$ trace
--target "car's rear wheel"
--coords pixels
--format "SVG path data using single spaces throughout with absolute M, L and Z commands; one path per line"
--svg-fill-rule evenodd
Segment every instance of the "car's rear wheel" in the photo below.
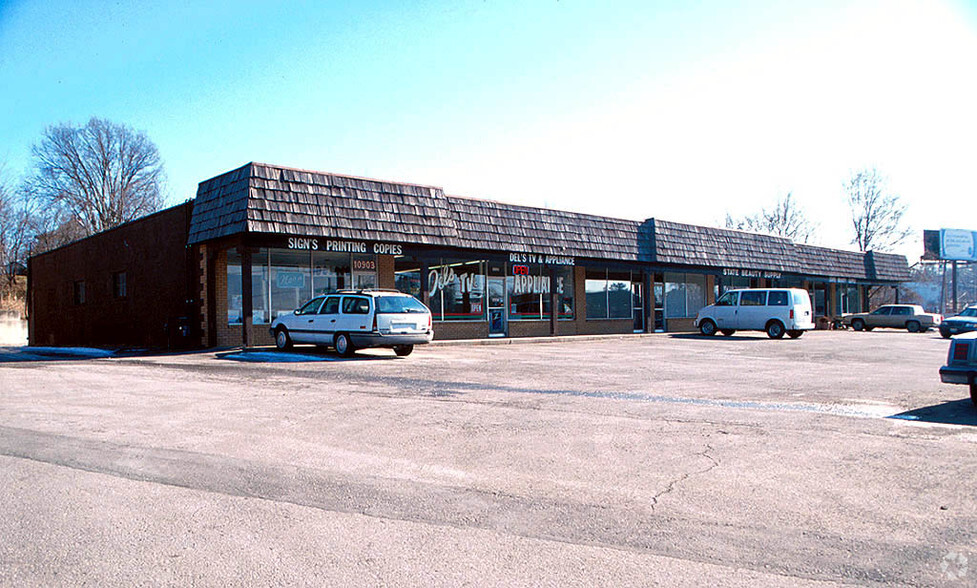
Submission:
M 906 328 L 908 332 L 913 333 L 918 333 L 921 329 L 921 324 L 917 321 L 908 321 L 906 324 Z
M 723 335 L 728 337 L 733 335 L 736 331 L 732 329 L 723 329 L 721 332 Z
M 701 334 L 705 336 L 711 336 L 715 335 L 717 331 L 717 327 L 713 321 L 707 319 L 703 321 L 700 325 L 699 329 Z
M 355 352 L 355 348 L 351 342 L 348 335 L 344 333 L 338 333 L 334 339 L 334 346 L 338 354 L 343 357 L 351 357 Z
M 861 319 L 854 319 L 851 323 L 852 328 L 856 331 L 862 331 L 865 327 L 865 322 Z
M 785 333 L 785 329 L 783 325 L 778 321 L 774 320 L 767 323 L 766 328 L 766 332 L 768 336 L 773 339 L 781 339 Z
M 393 347 L 394 352 L 398 356 L 404 357 L 411 354 L 414 346 L 411 343 L 406 345 L 398 345 Z
M 803 331 L 801 330 L 789 330 L 788 329 L 787 334 L 790 338 L 795 339 L 799 338 L 803 335 Z
M 293 343 L 287 331 L 283 326 L 276 329 L 275 338 L 275 342 L 277 349 L 282 350 L 290 349 L 293 345 Z

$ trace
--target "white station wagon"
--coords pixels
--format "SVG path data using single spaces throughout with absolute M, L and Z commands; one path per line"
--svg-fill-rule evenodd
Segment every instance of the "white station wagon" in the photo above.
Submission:
M 748 289 L 727 291 L 713 304 L 702 308 L 698 313 L 694 323 L 702 335 L 713 336 L 718 331 L 727 336 L 731 335 L 737 330 L 748 330 L 765 331 L 770 338 L 780 339 L 786 334 L 792 338 L 799 338 L 805 330 L 815 329 L 809 293 L 803 289 L 789 288 L 781 289 Z
M 415 344 L 427 344 L 433 339 L 432 316 L 430 310 L 422 303 L 410 295 L 391 290 L 359 290 L 339 292 L 314 298 L 295 311 L 276 318 L 270 327 L 278 349 L 288 349 L 295 343 L 306 343 L 334 347 L 339 354 L 345 357 L 351 356 L 357 349 L 376 347 L 392 348 L 398 356 L 409 356 Z

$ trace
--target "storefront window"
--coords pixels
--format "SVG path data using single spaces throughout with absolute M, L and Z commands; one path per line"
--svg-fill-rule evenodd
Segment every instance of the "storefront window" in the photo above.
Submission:
M 441 265 L 431 266 L 428 272 L 429 305 L 435 318 L 439 320 L 483 320 L 485 316 L 484 298 L 485 294 L 485 274 L 483 261 L 464 261 L 442 260 Z
M 601 270 L 588 270 L 586 274 L 586 293 L 587 319 L 627 319 L 632 318 L 634 296 L 640 296 L 640 272 L 620 272 Z
M 268 309 L 268 289 L 269 283 L 267 261 L 268 249 L 260 249 L 252 253 L 252 324 L 265 324 L 270 323 Z M 241 324 L 243 320 L 243 303 L 242 262 L 240 254 L 235 250 L 228 250 L 227 255 L 227 292 L 228 324 Z
M 270 293 L 271 305 L 270 320 L 299 308 L 303 303 L 312 297 L 312 286 L 310 280 L 310 255 L 308 251 L 275 250 L 270 250 Z M 255 308 L 255 323 L 259 322 L 257 316 L 259 311 Z M 270 322 L 265 320 L 260 322 Z
M 558 297 L 558 319 L 565 320 L 572 320 L 574 317 L 574 275 L 573 268 L 568 266 L 561 266 L 554 269 L 554 277 L 556 281 L 555 287 Z M 548 296 L 544 300 L 544 316 L 548 318 L 550 313 L 549 302 Z
M 376 259 L 374 255 L 366 255 L 280 249 L 256 249 L 252 255 L 252 302 L 253 324 L 268 324 L 279 315 L 293 311 L 314 296 L 351 288 L 375 288 L 377 284 Z M 243 304 L 242 259 L 235 248 L 227 252 L 227 300 L 229 324 L 241 324 L 243 320 Z
M 607 318 L 607 283 L 605 271 L 587 270 L 585 286 L 587 318 L 594 319 Z
M 683 318 L 694 317 L 699 310 L 706 305 L 706 288 L 707 278 L 704 274 L 665 273 L 665 318 Z
M 313 288 L 314 295 L 318 295 L 330 293 L 344 289 L 351 288 L 350 255 L 342 253 L 330 253 L 315 251 L 312 255 L 313 270 L 312 274 Z
M 547 311 L 549 306 L 548 301 L 550 294 L 550 279 L 548 270 L 540 265 L 513 264 L 508 267 L 511 275 L 507 281 L 509 300 L 509 320 L 542 320 L 543 316 L 545 298 Z
M 608 318 L 632 318 L 632 308 L 631 279 L 630 272 L 609 272 L 607 285 L 608 301 Z

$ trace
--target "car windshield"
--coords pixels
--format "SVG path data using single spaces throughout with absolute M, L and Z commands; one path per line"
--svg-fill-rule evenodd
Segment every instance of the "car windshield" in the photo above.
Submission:
M 960 313 L 959 316 L 970 317 L 977 317 L 977 307 L 973 307 L 975 308 L 967 308 Z
M 421 302 L 410 296 L 385 296 L 376 298 L 376 307 L 378 313 L 425 313 L 429 311 Z

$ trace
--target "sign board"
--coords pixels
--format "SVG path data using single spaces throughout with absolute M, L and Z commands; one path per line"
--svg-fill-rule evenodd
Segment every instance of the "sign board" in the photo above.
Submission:
M 940 258 L 944 260 L 965 261 L 977 261 L 977 232 L 958 229 L 945 229 L 940 229 Z

